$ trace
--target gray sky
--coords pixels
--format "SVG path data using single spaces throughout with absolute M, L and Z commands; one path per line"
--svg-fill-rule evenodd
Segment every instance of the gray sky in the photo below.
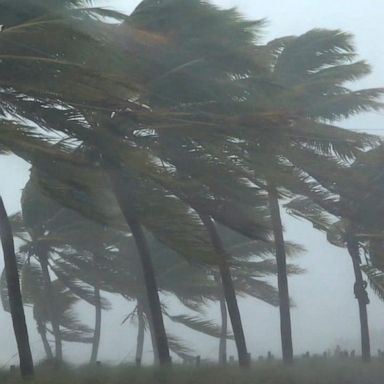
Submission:
M 353 276 L 351 263 L 345 250 L 330 246 L 323 236 L 306 223 L 286 218 L 286 237 L 304 245 L 307 249 L 307 253 L 293 260 L 308 271 L 304 274 L 290 279 L 291 295 L 296 305 L 292 312 L 294 346 L 297 353 L 308 350 L 319 351 L 341 344 L 349 348 L 359 349 L 359 328 L 357 303 L 353 296 Z M 360 88 L 384 86 L 384 46 L 381 41 L 384 31 L 382 19 L 384 4 L 383 0 L 273 0 L 263 1 L 241 0 L 215 0 L 216 4 L 223 7 L 237 6 L 249 19 L 267 18 L 269 22 L 265 32 L 264 41 L 284 35 L 300 34 L 315 27 L 341 29 L 355 34 L 356 47 L 362 58 L 368 61 L 373 67 L 373 74 L 353 86 Z M 258 301 L 241 299 L 240 304 L 250 351 L 256 355 L 272 350 L 276 354 L 280 353 L 278 311 Z M 118 362 L 133 358 L 135 345 L 135 329 L 130 325 L 120 326 L 121 321 L 133 306 L 115 298 L 113 310 L 105 314 L 100 359 Z M 28 168 L 23 162 L 14 158 L 0 157 L 0 192 L 10 213 L 19 210 L 20 192 L 28 178 Z M 371 303 L 368 309 L 372 333 L 373 349 L 384 348 L 384 338 L 381 334 L 384 306 L 370 291 Z M 186 337 L 189 343 L 203 356 L 216 357 L 218 341 L 169 325 L 168 329 L 180 336 Z M 384 133 L 384 113 L 370 113 L 342 122 L 342 126 L 374 133 Z M 13 356 L 16 350 L 10 325 L 9 315 L 0 310 L 0 366 Z M 78 362 L 88 359 L 89 346 L 66 345 L 65 352 L 71 351 L 71 360 Z M 118 0 L 98 2 L 129 13 L 140 1 Z M 42 348 L 29 312 L 28 312 L 30 331 L 34 350 L 38 356 L 42 356 Z M 80 309 L 88 323 L 93 323 L 92 309 L 82 306 Z M 208 314 L 213 318 L 217 318 L 218 308 L 208 308 Z M 148 345 L 145 356 L 150 357 Z M 172 303 L 171 298 L 163 298 L 167 302 Z M 173 312 L 178 315 L 176 307 Z M 231 345 L 232 354 L 235 348 Z

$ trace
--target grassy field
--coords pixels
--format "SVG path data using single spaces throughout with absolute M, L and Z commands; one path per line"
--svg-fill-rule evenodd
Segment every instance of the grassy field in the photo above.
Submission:
M 135 368 L 126 366 L 112 367 L 100 367 L 91 369 L 86 367 L 73 369 L 68 368 L 62 369 L 58 372 L 43 366 L 37 367 L 36 378 L 28 383 L 39 384 L 150 384 L 154 383 L 167 384 L 380 384 L 384 383 L 384 361 L 375 361 L 368 364 L 364 364 L 357 360 L 340 361 L 334 360 L 324 360 L 299 361 L 292 367 L 284 367 L 278 363 L 257 363 L 249 371 L 242 371 L 235 367 L 228 367 L 224 368 L 216 366 L 188 367 L 175 365 L 171 369 L 163 370 L 152 368 Z M 0 384 L 14 384 L 22 382 L 15 373 L 4 372 L 0 372 Z

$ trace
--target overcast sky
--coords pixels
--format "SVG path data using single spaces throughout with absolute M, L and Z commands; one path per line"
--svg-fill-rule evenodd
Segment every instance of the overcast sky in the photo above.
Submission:
M 320 351 L 340 345 L 359 350 L 359 328 L 357 303 L 353 296 L 353 276 L 351 263 L 345 250 L 336 248 L 328 244 L 322 234 L 318 233 L 305 223 L 286 218 L 286 237 L 304 245 L 308 251 L 294 261 L 307 270 L 305 274 L 290 279 L 291 295 L 296 305 L 292 313 L 295 352 Z M 384 86 L 384 46 L 381 40 L 384 33 L 383 15 L 384 5 L 383 0 L 271 0 L 265 1 L 243 0 L 215 0 L 215 4 L 224 7 L 237 6 L 243 14 L 252 19 L 268 18 L 269 24 L 265 30 L 264 41 L 284 35 L 301 34 L 314 27 L 341 29 L 354 34 L 357 50 L 372 66 L 374 73 L 354 86 L 361 88 Z M 255 356 L 270 350 L 277 354 L 280 350 L 278 314 L 277 310 L 255 300 L 241 300 L 240 304 L 250 351 Z M 114 309 L 105 315 L 100 359 L 118 362 L 133 358 L 135 345 L 135 329 L 129 325 L 121 326 L 121 320 L 132 308 L 121 300 L 114 298 Z M 0 190 L 10 214 L 19 209 L 20 192 L 28 178 L 28 168 L 21 160 L 0 157 Z M 384 316 L 384 305 L 370 291 L 371 300 L 369 315 L 372 332 L 373 350 L 384 347 L 384 338 L 381 334 Z M 344 126 L 373 133 L 384 133 L 384 113 L 370 113 L 340 123 Z M 0 365 L 8 361 L 16 351 L 11 331 L 9 315 L 0 311 Z M 190 344 L 202 356 L 216 357 L 217 342 L 168 325 L 168 329 L 180 336 L 187 337 Z M 89 347 L 75 347 L 68 345 L 65 350 L 73 362 L 87 360 Z M 97 2 L 129 13 L 140 1 L 118 0 Z M 29 312 L 28 312 L 32 343 L 35 352 L 42 357 L 42 348 Z M 92 324 L 92 309 L 81 307 L 84 318 Z M 212 317 L 217 317 L 218 308 L 210 308 L 208 312 Z M 146 356 L 151 356 L 147 345 Z M 170 298 L 163 298 L 168 303 Z M 173 314 L 178 314 L 176 307 Z

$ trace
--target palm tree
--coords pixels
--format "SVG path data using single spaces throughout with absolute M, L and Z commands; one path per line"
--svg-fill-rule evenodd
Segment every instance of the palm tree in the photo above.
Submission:
M 354 229 L 352 225 L 349 223 L 345 226 L 344 239 L 344 243 L 347 248 L 353 264 L 354 272 L 355 276 L 354 293 L 359 305 L 359 311 L 361 331 L 361 341 L 362 359 L 367 362 L 371 360 L 370 343 L 369 330 L 367 310 L 367 306 L 369 303 L 368 295 L 366 291 L 367 283 L 363 280 L 361 267 L 361 263 L 359 242 L 356 237 Z M 330 228 L 327 238 L 332 244 L 336 244 L 339 242 L 332 240 L 336 237 L 340 238 L 340 233 L 335 235 L 332 231 L 337 224 Z M 338 227 L 340 231 L 340 224 Z
M 94 286 L 95 308 L 95 322 L 93 338 L 92 346 L 92 350 L 90 358 L 90 363 L 94 365 L 97 361 L 98 353 L 100 345 L 101 332 L 102 320 L 102 312 L 101 293 L 99 285 L 96 283 Z M 93 253 L 93 257 L 94 265 L 97 273 L 99 269 L 100 258 L 101 258 L 97 251 Z
M 2 238 L 4 247 L 5 265 L 7 278 L 10 307 L 14 325 L 16 338 L 19 350 L 21 372 L 24 377 L 33 376 L 33 363 L 28 339 L 28 335 L 25 322 L 24 310 L 23 310 L 19 284 L 18 279 L 17 266 L 13 243 L 12 232 L 2 200 L 1 205 Z M 2 2 L 1 23 L 3 27 L 7 28 L 34 18 L 40 16 L 44 9 L 43 4 L 39 5 L 29 3 L 25 8 L 25 2 L 17 2 L 22 4 L 15 4 L 15 2 Z M 23 10 L 23 12 L 20 12 L 20 5 Z M 60 3 L 61 8 L 63 3 Z M 56 8 L 59 6 L 57 3 Z
M 23 191 L 22 200 L 22 214 L 24 223 L 29 234 L 33 245 L 35 254 L 39 261 L 41 268 L 42 276 L 42 280 L 44 284 L 44 290 L 48 304 L 47 308 L 49 315 L 55 340 L 55 358 L 59 364 L 63 359 L 62 346 L 58 313 L 56 306 L 57 301 L 54 295 L 54 291 L 49 270 L 49 249 L 44 242 L 40 241 L 43 237 L 46 230 L 44 226 L 45 214 L 50 213 L 56 209 L 54 204 L 47 205 L 46 201 L 42 201 L 33 189 L 32 183 L 28 183 Z
M 273 151 L 272 164 L 287 161 L 293 163 L 293 168 L 308 170 L 305 166 L 306 159 L 318 157 L 319 150 L 326 156 L 336 154 L 342 159 L 353 155 L 371 141 L 369 137 L 352 133 L 319 121 L 324 118 L 333 119 L 366 110 L 380 108 L 377 98 L 382 93 L 381 89 L 366 90 L 353 92 L 342 86 L 345 81 L 358 78 L 369 72 L 369 68 L 364 62 L 348 63 L 355 55 L 351 42 L 351 36 L 337 31 L 315 30 L 298 37 L 291 37 L 279 39 L 270 43 L 265 47 L 259 47 L 259 52 L 266 52 L 271 57 L 269 75 L 260 76 L 260 66 L 253 76 L 238 76 L 232 84 L 247 85 L 253 91 L 250 96 L 243 96 L 242 103 L 238 103 L 238 110 L 243 110 L 248 116 L 235 120 L 242 128 L 236 132 L 237 143 L 228 150 L 228 142 L 226 148 L 230 154 L 235 154 L 237 161 L 240 157 L 238 147 L 245 147 L 248 153 L 256 152 L 260 158 L 260 143 L 264 149 L 264 157 L 274 145 L 279 151 Z M 267 190 L 275 239 L 279 272 L 281 323 L 283 358 L 289 364 L 293 358 L 293 351 L 290 324 L 289 301 L 283 232 L 279 209 L 277 183 L 270 176 L 259 177 L 269 172 L 255 168 L 256 161 L 250 155 L 245 167 L 255 169 L 255 176 L 250 179 Z M 222 100 L 215 100 L 217 106 L 200 100 L 198 105 L 200 114 L 206 105 L 210 106 L 209 112 L 215 111 Z M 261 130 L 263 120 L 256 114 L 249 114 L 249 106 L 254 110 L 256 104 L 259 115 L 264 114 L 265 126 L 272 130 L 270 138 L 265 128 Z M 182 110 L 190 112 L 194 106 L 189 98 L 184 104 Z M 167 94 L 166 105 L 171 103 L 169 94 Z M 259 131 L 250 132 L 250 127 L 256 127 Z M 166 6 L 160 5 L 160 11 L 165 10 Z M 177 73 L 178 79 L 183 78 L 183 74 Z M 156 30 L 157 26 L 153 21 L 152 29 Z M 162 135 L 167 139 L 171 140 L 170 135 Z M 149 12 L 156 7 L 152 3 L 152 8 L 146 11 Z M 188 74 L 194 73 L 188 66 Z M 229 120 L 221 122 L 225 127 Z M 166 82 L 161 82 L 162 87 L 167 86 Z M 299 51 L 305 47 L 304 54 Z M 268 88 L 264 88 L 267 79 Z M 198 139 L 201 147 L 201 135 Z M 239 145 L 243 141 L 247 145 Z
M 112 172 L 109 168 L 117 161 L 109 155 L 109 160 L 107 160 L 108 156 L 105 156 L 104 163 L 107 164 L 108 172 L 111 176 L 112 186 L 117 197 L 117 201 L 122 205 L 122 212 L 131 228 L 133 235 L 137 241 L 137 245 L 141 255 L 142 263 L 145 279 L 150 307 L 153 313 L 152 313 L 154 328 L 156 330 L 157 344 L 159 349 L 160 361 L 163 363 L 169 363 L 169 355 L 166 337 L 162 321 L 159 298 L 158 299 L 157 289 L 152 266 L 146 243 L 141 226 L 128 204 L 126 198 L 123 194 L 120 181 L 116 177 L 115 171 Z M 50 63 L 54 66 L 56 63 L 60 66 L 63 64 L 56 60 L 55 63 Z M 80 35 L 84 42 L 84 34 L 81 30 Z M 16 77 L 15 81 L 20 81 L 19 74 Z M 46 52 L 49 56 L 51 53 Z M 47 61 L 44 57 L 43 61 Z
M 117 292 L 128 298 L 137 298 L 138 304 L 137 309 L 142 308 L 148 318 L 148 307 L 144 298 L 145 294 L 141 288 L 140 270 L 134 245 L 125 234 L 111 228 L 107 229 L 102 226 L 84 219 L 75 213 L 54 204 L 36 190 L 35 179 L 31 178 L 23 194 L 23 207 L 27 218 L 33 218 L 36 223 L 44 228 L 44 232 L 39 241 L 54 249 L 56 256 L 53 260 L 52 270 L 63 283 L 77 295 L 80 287 L 73 285 L 71 278 L 79 278 L 87 284 L 113 292 Z M 212 297 L 213 287 L 209 288 L 208 281 L 204 280 L 204 269 L 188 267 L 188 264 L 179 260 L 161 244 L 151 245 L 151 251 L 156 257 L 159 273 L 160 289 L 170 291 L 177 295 L 184 305 L 195 307 L 194 301 L 200 302 L 203 296 Z M 212 327 L 208 328 L 209 324 L 193 319 L 192 323 L 188 323 L 189 319 L 172 316 L 172 321 L 183 321 L 184 325 L 192 325 L 212 335 Z M 172 350 L 179 354 L 183 353 L 186 357 L 185 349 L 180 353 L 180 347 L 173 337 Z M 99 254 L 97 271 L 93 266 L 95 253 Z M 120 249 L 116 255 L 109 249 L 111 247 Z M 143 341 L 142 326 L 139 330 L 141 343 Z M 97 301 L 95 297 L 96 312 L 100 316 Z M 128 263 L 123 261 L 127 255 L 131 255 Z M 135 286 L 134 292 L 130 292 L 126 287 L 131 287 Z M 99 327 L 95 327 L 95 334 L 99 335 Z M 86 258 L 85 252 L 93 256 Z M 68 251 L 68 246 L 76 252 Z M 21 227 L 20 232 L 27 231 Z M 150 244 L 154 242 L 153 237 Z M 39 207 L 37 212 L 35 207 Z
M 127 202 L 132 200 L 127 198 L 126 192 L 131 190 L 131 188 L 122 189 L 121 180 L 132 183 L 133 180 L 132 173 L 124 176 L 122 172 L 117 167 L 119 160 L 111 155 L 114 151 L 107 149 L 106 144 L 114 137 L 108 137 L 102 134 L 96 140 L 92 145 L 98 148 L 103 145 L 104 149 L 101 151 L 103 164 L 110 176 L 111 184 L 126 220 L 131 225 L 131 230 L 137 240 L 138 249 L 140 250 L 143 263 L 143 268 L 145 271 L 145 280 L 147 284 L 147 289 L 151 292 L 150 297 L 150 306 L 154 312 L 153 317 L 157 320 L 153 322 L 155 327 L 158 327 L 157 334 L 164 359 L 164 363 L 168 359 L 165 342 L 165 335 L 162 323 L 158 297 L 153 272 L 142 229 L 136 213 L 133 206 L 129 206 Z M 242 22 L 239 25 L 238 31 L 249 40 L 253 38 L 251 34 L 245 29 L 250 29 L 255 24 Z M 232 12 L 229 19 L 233 21 L 238 16 Z M 219 14 L 215 15 L 212 7 L 211 11 L 216 21 Z M 102 122 L 105 127 L 110 123 L 104 120 Z M 200 2 L 195 2 L 195 6 L 201 6 Z M 252 60 L 248 57 L 245 61 L 248 63 Z M 237 46 L 232 43 L 232 48 Z M 67 96 L 73 97 L 73 93 Z M 79 136 L 82 140 L 86 138 Z M 133 20 L 136 20 L 136 14 Z M 245 45 L 250 46 L 248 42 Z M 204 6 L 206 10 L 210 10 Z M 76 132 L 78 136 L 79 131 Z M 234 43 L 233 37 L 232 42 Z
M 240 313 L 237 302 L 235 290 L 225 250 L 220 237 L 217 232 L 215 224 L 209 216 L 202 216 L 201 218 L 211 238 L 212 243 L 219 257 L 217 263 L 219 268 L 222 285 L 228 310 L 231 320 L 232 328 L 235 335 L 235 340 L 238 352 L 240 366 L 246 368 L 250 366 L 250 362 L 249 355 L 247 351 L 246 342 L 241 320 Z
M 239 295 L 244 294 L 261 300 L 271 305 L 275 306 L 279 306 L 279 298 L 277 292 L 268 284 L 262 280 L 259 280 L 259 276 L 276 275 L 278 266 L 269 258 L 274 255 L 275 247 L 274 243 L 270 242 L 250 240 L 243 236 L 220 225 L 219 230 L 220 235 L 224 242 L 224 246 L 232 256 L 230 261 L 232 268 L 232 272 L 235 288 Z M 293 255 L 303 251 L 302 247 L 294 243 L 286 242 L 285 247 L 288 254 Z M 289 274 L 295 274 L 302 273 L 301 269 L 291 264 L 286 267 Z M 225 340 L 223 340 L 221 344 L 224 351 Z M 225 317 L 223 322 L 225 325 Z
M 367 72 L 366 64 L 352 65 L 347 69 L 340 64 L 354 56 L 347 35 L 326 31 L 315 31 L 297 38 L 287 38 L 255 49 L 253 28 L 259 24 L 241 21 L 235 12 L 220 13 L 214 8 L 196 1 L 182 2 L 157 2 L 145 1 L 119 30 L 125 33 L 131 28 L 130 36 L 138 48 L 143 41 L 143 34 L 138 33 L 138 27 L 149 32 L 145 35 L 146 47 L 136 61 L 142 60 L 147 64 L 132 74 L 138 79 L 146 72 L 147 78 L 154 80 L 144 89 L 129 87 L 133 83 L 122 76 L 121 66 L 116 66 L 116 77 L 124 80 L 123 87 L 97 73 L 88 56 L 86 62 L 88 71 L 74 87 L 59 87 L 74 71 L 74 66 L 61 62 L 53 63 L 40 59 L 44 64 L 60 66 L 59 79 L 55 79 L 56 91 L 61 97 L 64 109 L 61 114 L 51 105 L 58 105 L 44 89 L 49 74 L 44 74 L 44 85 L 35 78 L 33 89 L 39 91 L 40 100 L 22 99 L 9 91 L 5 93 L 9 105 L 15 106 L 18 113 L 45 127 L 64 133 L 74 139 L 96 149 L 96 162 L 101 162 L 112 183 L 112 188 L 127 222 L 132 224 L 146 270 L 147 289 L 151 291 L 151 308 L 160 317 L 159 299 L 156 295 L 156 284 L 141 224 L 154 231 L 153 217 L 137 209 L 143 201 L 138 194 L 147 191 L 146 197 L 154 196 L 153 191 L 166 195 L 170 190 L 177 196 L 169 170 L 165 173 L 152 157 L 169 163 L 171 142 L 187 129 L 188 133 L 187 145 L 192 142 L 195 149 L 202 146 L 216 163 L 218 158 L 225 164 L 231 163 L 230 158 L 244 159 L 245 167 L 233 166 L 251 181 L 265 187 L 265 172 L 259 175 L 252 157 L 248 155 L 258 148 L 267 126 L 279 137 L 280 153 L 274 154 L 288 160 L 301 170 L 308 170 L 307 159 L 313 159 L 319 150 L 329 155 L 334 151 L 345 156 L 367 142 L 362 135 L 353 135 L 353 146 L 347 144 L 352 134 L 318 122 L 313 119 L 339 116 L 379 106 L 375 99 L 382 90 L 347 92 L 339 84 Z M 204 211 L 201 204 L 196 211 L 207 215 L 249 233 L 244 214 L 240 224 L 208 200 L 209 210 Z M 283 243 L 276 193 L 272 193 L 270 203 L 274 210 L 275 238 L 279 240 L 280 260 L 284 260 Z M 20 81 L 18 77 L 24 68 L 15 65 L 7 82 L 25 94 L 31 93 L 31 85 Z M 226 50 L 215 39 L 209 28 L 217 27 L 217 20 L 224 20 L 220 27 L 224 33 Z M 265 58 L 265 52 L 270 53 L 274 80 L 268 78 L 268 68 L 262 67 L 257 59 L 258 53 Z M 285 360 L 289 363 L 292 349 L 286 333 L 284 340 Z M 288 293 L 283 283 L 281 307 L 288 313 Z M 131 103 L 121 94 L 140 95 L 139 102 Z M 145 134 L 140 140 L 136 132 L 152 130 L 161 138 Z M 261 83 L 265 83 L 265 74 L 271 86 L 266 90 L 260 87 L 260 74 L 264 74 Z M 167 53 L 165 61 L 154 47 L 160 45 Z M 165 335 L 161 322 L 156 336 L 164 341 Z M 84 89 L 84 83 L 97 89 L 92 96 Z M 193 23 L 188 24 L 180 21 L 187 16 L 194 15 Z M 170 39 L 175 30 L 181 32 L 177 40 Z M 95 138 L 83 127 L 92 125 Z M 211 129 L 209 137 L 202 135 L 202 129 Z M 196 31 L 205 37 L 210 36 L 208 40 L 196 38 Z M 263 148 L 271 148 L 269 141 L 264 138 Z M 64 117 L 65 124 L 58 124 L 57 116 Z M 284 264 L 280 262 L 282 279 L 285 275 Z M 49 165 L 38 166 L 48 174 Z M 205 176 L 202 172 L 192 180 L 200 180 Z M 180 29 L 180 25 L 191 25 L 190 29 Z M 157 235 L 164 240 L 164 234 L 157 229 Z M 297 51 L 306 46 L 305 55 Z M 291 64 L 304 57 L 309 60 Z M 334 71 L 326 71 L 329 65 L 334 66 Z M 249 113 L 257 104 L 257 113 Z M 170 211 L 164 209 L 161 214 L 170 215 Z M 290 70 L 295 70 L 295 76 L 289 77 Z M 89 113 L 92 108 L 99 111 L 95 114 Z M 225 208 L 235 206 L 232 200 Z M 175 90 L 175 84 L 183 84 L 179 89 Z M 178 17 L 169 17 L 172 10 Z M 101 59 L 98 69 L 106 63 Z M 53 110 L 56 117 L 47 116 Z M 81 102 L 83 109 L 74 107 Z M 324 144 L 326 133 L 331 135 Z M 165 362 L 168 355 L 163 347 Z M 249 168 L 257 175 L 250 176 Z M 282 326 L 289 323 L 282 318 Z M 148 55 L 148 44 L 153 49 Z M 51 107 L 44 111 L 38 107 Z M 73 177 L 71 183 L 80 182 Z M 36 40 L 29 45 L 36 47 Z M 128 68 L 132 63 L 123 62 Z M 202 20 L 201 13 L 208 15 Z M 324 92 L 324 83 L 329 89 Z M 223 147 L 225 155 L 219 153 Z M 180 162 L 176 168 L 182 169 Z M 152 105 L 149 111 L 146 104 Z M 235 57 L 240 60 L 228 60 Z
M 79 285 L 72 279 L 66 278 L 56 265 L 59 261 L 57 258 L 59 250 L 63 253 L 70 253 L 64 239 L 57 231 L 53 233 L 50 221 L 53 220 L 47 214 L 52 213 L 57 220 L 57 211 L 43 211 L 48 208 L 54 208 L 54 204 L 47 205 L 47 200 L 42 199 L 31 186 L 31 181 L 23 193 L 23 209 L 29 225 L 33 225 L 32 230 L 25 225 L 21 214 L 14 215 L 11 219 L 15 234 L 23 243 L 18 252 L 18 256 L 21 272 L 22 293 L 24 304 L 33 306 L 33 313 L 48 359 L 54 358 L 47 336 L 47 332 L 54 335 L 56 347 L 59 338 L 60 347 L 63 341 L 87 343 L 93 342 L 93 351 L 95 347 L 95 337 L 90 337 L 91 330 L 77 319 L 72 308 L 79 298 L 93 304 L 97 312 L 99 308 L 108 308 L 104 300 L 97 296 L 93 297 L 83 286 Z M 38 244 L 43 244 L 47 251 L 46 265 L 47 273 L 53 272 L 58 278 L 54 280 L 49 276 L 51 294 L 47 295 L 47 285 L 45 281 Z M 47 326 L 48 322 L 52 323 L 52 305 L 50 297 L 54 297 L 57 328 L 52 325 L 51 330 Z M 32 238 L 38 227 L 44 226 L 44 233 L 38 238 Z M 2 297 L 3 305 L 8 302 L 8 296 L 6 291 L 2 291 Z M 34 215 L 32 207 L 39 207 L 38 214 Z M 39 263 L 31 261 L 34 257 Z M 38 197 L 41 204 L 37 204 Z M 56 257 L 51 258 L 54 252 Z M 30 220 L 34 218 L 35 224 Z
M 95 306 L 95 327 L 92 342 L 92 350 L 90 362 L 95 364 L 99 347 L 101 327 L 101 309 L 108 309 L 108 303 L 100 296 L 100 284 L 97 280 L 99 273 L 99 265 L 102 261 L 105 246 L 104 241 L 111 233 L 101 226 L 83 219 L 74 213 L 67 210 L 41 194 L 36 185 L 33 176 L 24 189 L 22 197 L 22 215 L 15 215 L 13 221 L 17 230 L 16 234 L 26 243 L 23 247 L 23 251 L 38 258 L 42 272 L 42 276 L 48 276 L 37 281 L 45 281 L 45 289 L 39 291 L 41 293 L 38 299 L 45 298 L 44 305 L 48 313 L 52 314 L 52 302 L 50 298 L 56 293 L 62 295 L 61 290 L 57 291 L 51 288 L 48 293 L 46 279 L 52 285 L 48 268 L 55 274 L 60 282 L 75 295 Z M 87 252 L 92 255 L 92 264 L 85 273 L 93 273 L 96 277 L 92 280 L 93 294 L 88 292 L 86 288 L 79 285 L 59 267 L 61 259 L 71 257 L 74 250 L 79 253 Z M 61 345 L 62 334 L 60 330 L 61 316 L 57 315 L 55 318 L 57 326 L 51 321 L 56 343 Z M 78 340 L 88 342 L 89 338 L 85 334 Z M 41 256 L 41 249 L 45 250 L 43 264 Z M 55 313 L 64 313 L 63 309 L 59 311 L 55 308 Z M 71 338 L 76 341 L 75 337 Z
M 278 283 L 280 307 L 280 327 L 283 359 L 287 364 L 292 363 L 293 359 L 292 331 L 291 327 L 290 304 L 288 285 L 288 278 L 285 245 L 278 198 L 278 193 L 276 187 L 272 185 L 269 185 L 268 195 L 269 201 L 269 208 L 271 213 L 271 217 L 273 229 L 276 252 Z
M 328 241 L 332 244 L 341 247 L 346 247 L 351 258 L 355 276 L 354 293 L 359 305 L 359 311 L 361 331 L 361 340 L 362 360 L 366 362 L 371 360 L 369 329 L 368 323 L 367 306 L 369 303 L 368 295 L 366 291 L 367 283 L 363 280 L 361 267 L 360 244 L 357 232 L 359 228 L 349 219 L 351 212 L 347 213 L 346 218 L 340 220 L 332 223 L 330 214 L 337 212 L 337 201 L 328 200 L 323 206 L 314 203 L 307 198 L 296 198 L 287 204 L 287 208 L 292 215 L 309 220 L 318 229 L 326 232 Z M 329 213 L 324 208 L 325 206 Z
M 5 270 L 5 274 L 7 283 L 7 288 L 9 299 L 9 304 L 19 355 L 21 373 L 24 378 L 31 377 L 34 373 L 34 369 L 28 334 L 20 288 L 18 269 L 16 256 L 14 246 L 12 230 L 4 205 L 3 201 L 0 196 L 0 233 L 3 250 Z
M 313 30 L 297 37 L 291 36 L 275 40 L 258 49 L 270 56 L 270 71 L 267 77 L 256 74 L 240 81 L 253 89 L 245 104 L 245 108 L 249 102 L 256 111 L 274 117 L 267 120 L 263 127 L 254 123 L 255 131 L 247 136 L 239 137 L 239 144 L 243 140 L 242 151 L 238 149 L 232 150 L 239 160 L 247 150 L 247 156 L 244 166 L 254 172 L 253 182 L 267 191 L 276 248 L 276 258 L 279 266 L 278 279 L 280 291 L 280 302 L 283 360 L 287 363 L 292 363 L 293 351 L 290 320 L 288 284 L 287 280 L 283 230 L 279 204 L 279 196 L 287 196 L 287 190 L 296 193 L 303 193 L 303 183 L 308 176 L 316 177 L 315 167 L 308 166 L 327 159 L 330 161 L 336 157 L 340 161 L 352 158 L 362 149 L 375 141 L 367 135 L 359 135 L 324 122 L 325 119 L 331 121 L 363 111 L 381 108 L 378 98 L 383 89 L 352 91 L 343 86 L 346 81 L 360 78 L 369 72 L 369 66 L 364 62 L 354 62 L 355 54 L 350 35 L 338 31 L 320 30 Z M 247 125 L 253 116 L 249 116 L 243 123 Z
M 95 307 L 95 329 L 92 344 L 91 362 L 95 361 L 100 340 L 101 310 L 108 309 L 108 303 L 100 295 L 99 284 L 96 277 L 92 282 L 94 292 L 89 292 L 87 287 L 81 285 L 70 276 L 66 276 L 60 265 L 61 258 L 72 257 L 74 251 L 90 253 L 93 257 L 92 264 L 86 272 L 98 275 L 98 269 L 104 245 L 103 241 L 110 234 L 103 227 L 82 219 L 76 214 L 65 209 L 41 194 L 35 183 L 33 176 L 24 188 L 22 198 L 22 214 L 17 214 L 12 217 L 12 222 L 16 231 L 15 233 L 24 243 L 19 252 L 27 255 L 28 264 L 22 269 L 23 275 L 23 291 L 34 306 L 34 314 L 48 357 L 52 356 L 45 338 L 46 331 L 45 324 L 47 317 L 51 319 L 52 328 L 56 344 L 61 345 L 62 340 L 86 342 L 90 341 L 87 328 L 70 322 L 68 316 L 69 308 L 62 304 L 60 308 L 55 308 L 64 301 L 59 298 L 63 296 L 62 285 L 68 290 L 64 303 L 71 304 L 68 300 L 69 292 Z M 29 289 L 24 287 L 24 272 L 28 270 L 30 257 L 35 257 L 39 262 L 41 270 L 32 274 L 37 282 L 33 283 L 31 278 L 28 285 Z M 52 320 L 53 298 L 54 302 L 56 328 Z M 63 333 L 61 327 L 72 329 L 73 334 Z M 57 276 L 58 280 L 51 282 L 50 271 Z M 50 287 L 47 293 L 47 279 Z M 44 252 L 44 260 L 42 260 L 42 248 Z M 41 282 L 45 283 L 41 287 Z

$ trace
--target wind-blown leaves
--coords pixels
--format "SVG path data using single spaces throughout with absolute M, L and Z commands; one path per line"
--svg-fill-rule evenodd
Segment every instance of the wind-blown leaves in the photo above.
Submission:
M 370 286 L 376 294 L 381 300 L 384 300 L 384 272 L 372 266 L 366 265 L 367 266 L 362 266 L 362 269 L 368 278 L 368 280 L 370 284 Z
M 194 355 L 195 355 L 194 351 L 183 342 L 180 338 L 173 335 L 168 332 L 167 331 L 167 335 L 169 347 L 172 352 L 173 352 L 182 359 L 185 360 L 192 360 Z
M 221 338 L 221 328 L 217 325 L 211 321 L 200 318 L 196 316 L 180 315 L 171 315 L 166 312 L 167 317 L 168 317 L 173 321 L 181 324 L 189 328 L 201 333 L 217 338 Z M 228 333 L 227 338 L 229 339 L 233 339 L 233 335 L 229 334 Z

